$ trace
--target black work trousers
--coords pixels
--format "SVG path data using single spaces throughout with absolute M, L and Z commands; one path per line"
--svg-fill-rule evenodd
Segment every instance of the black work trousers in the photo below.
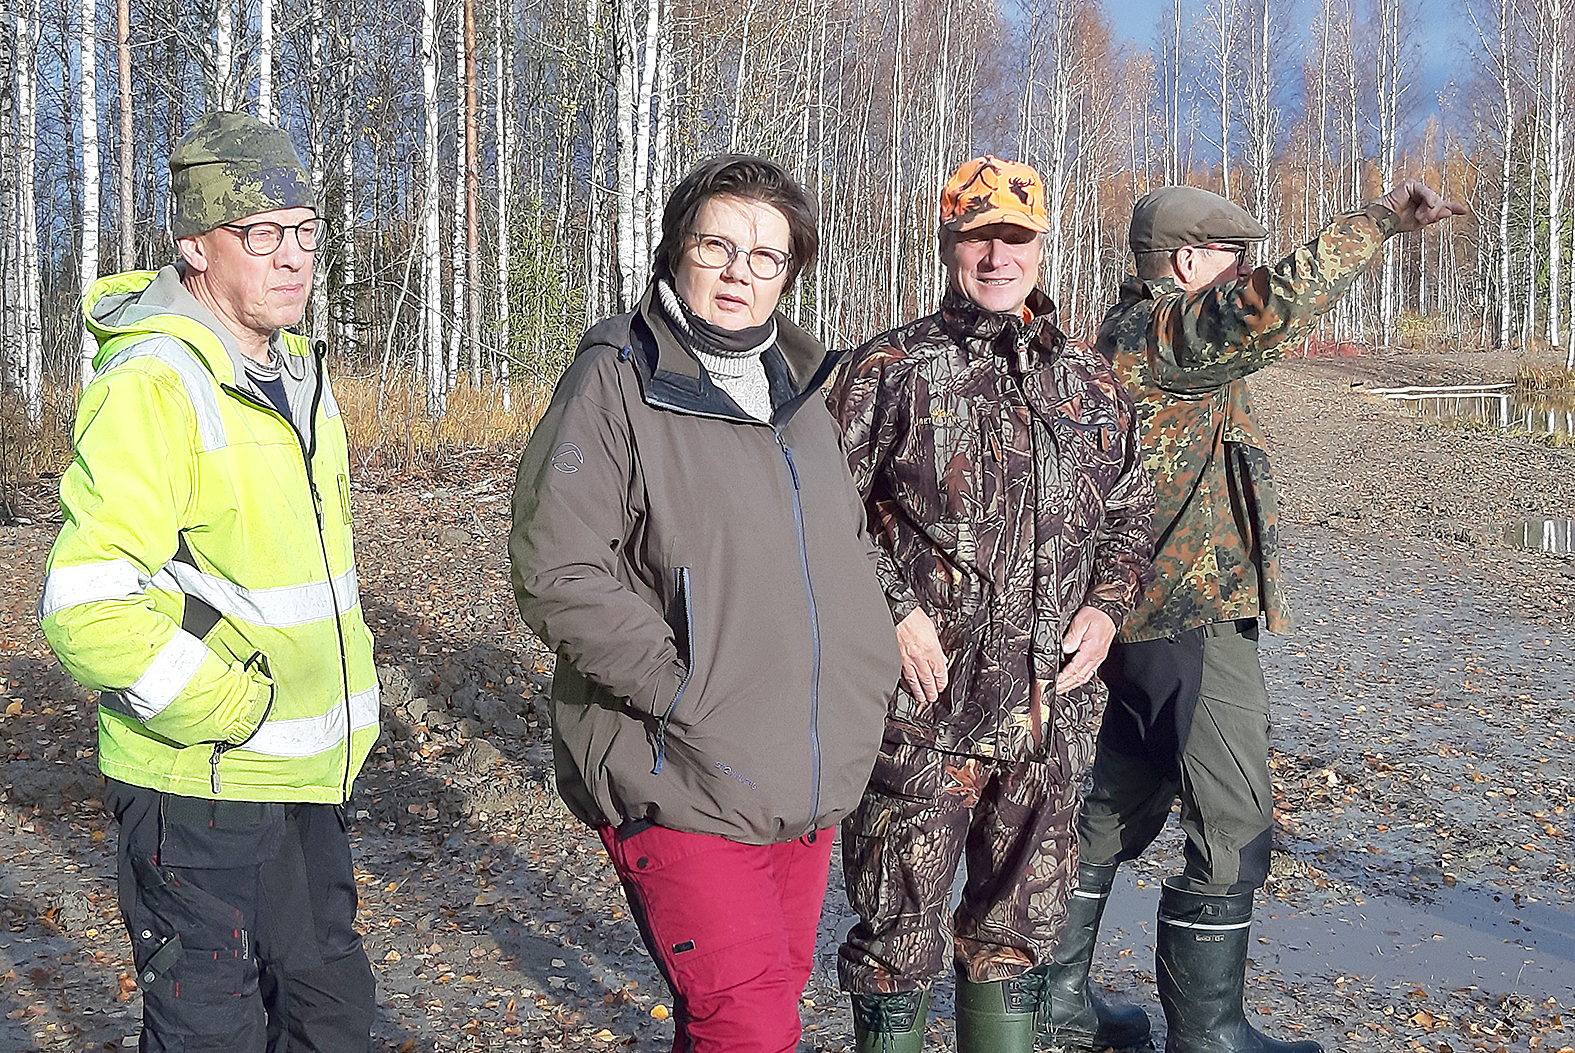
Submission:
M 373 975 L 354 926 L 357 896 L 343 809 L 332 805 L 231 802 L 182 797 L 108 780 L 105 797 L 120 825 L 118 865 L 119 904 L 130 935 L 143 1003 L 142 1053 L 367 1053 L 375 1005 Z
M 1213 623 L 1176 639 L 1113 645 L 1102 671 L 1111 692 L 1098 743 L 1092 783 L 1078 823 L 1079 859 L 1097 866 L 1135 859 L 1157 838 L 1179 796 L 1180 824 L 1187 837 L 1181 887 L 1214 896 L 1260 888 L 1269 872 L 1273 800 L 1268 765 L 1269 700 L 1258 655 L 1258 628 L 1255 621 Z

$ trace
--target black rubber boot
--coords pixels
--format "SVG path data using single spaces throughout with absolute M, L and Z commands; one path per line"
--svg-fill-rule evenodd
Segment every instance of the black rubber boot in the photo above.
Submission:
M 955 1003 L 956 1053 L 1032 1053 L 1035 1039 L 1036 1010 L 1040 999 L 1038 979 L 1024 975 L 991 982 L 972 983 L 959 968 L 957 976 Z
M 1284 1042 L 1263 1036 L 1246 1021 L 1243 1009 L 1244 982 L 1254 891 L 1223 895 L 1197 894 L 1172 885 L 1173 879 L 1165 879 L 1160 898 L 1156 960 L 1157 990 L 1168 1022 L 1167 1053 L 1322 1053 L 1322 1046 L 1311 1040 Z
M 923 990 L 888 994 L 856 994 L 852 996 L 852 1012 L 856 1053 L 920 1053 L 923 1046 L 928 1004 L 928 992 Z
M 1100 923 L 1114 879 L 1116 865 L 1079 863 L 1077 886 L 1068 902 L 1068 924 L 1050 960 L 1033 971 L 1042 973 L 1044 991 L 1038 1024 L 1040 1049 L 1060 1053 L 1080 1053 L 1088 1051 L 1152 1049 L 1149 1016 L 1138 1006 L 1107 1004 L 1088 981 Z

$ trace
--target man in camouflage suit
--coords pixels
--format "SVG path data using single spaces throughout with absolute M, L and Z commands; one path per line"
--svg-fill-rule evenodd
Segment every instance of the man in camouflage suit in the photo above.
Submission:
M 1271 266 L 1249 269 L 1241 263 L 1248 246 L 1268 236 L 1252 215 L 1217 195 L 1191 187 L 1161 187 L 1136 202 L 1129 235 L 1137 266 L 1101 325 L 1097 343 L 1138 404 L 1144 465 L 1156 485 L 1156 580 L 1127 620 L 1100 673 L 1112 692 L 1101 730 L 1092 786 L 1078 825 L 1079 869 L 1069 925 L 1054 956 L 1048 1032 L 1054 1049 L 1102 1049 L 1129 1040 L 1129 1031 L 1087 987 L 1099 920 L 1119 862 L 1135 858 L 1157 837 L 1178 795 L 1186 840 L 1184 873 L 1165 880 L 1160 897 L 1156 977 L 1168 1025 L 1168 1053 L 1319 1053 L 1318 1043 L 1273 1041 L 1254 1030 L 1243 1016 L 1242 995 L 1253 895 L 1268 875 L 1273 799 L 1267 766 L 1268 699 L 1257 651 L 1260 613 L 1270 632 L 1289 632 L 1290 621 L 1280 568 L 1275 492 L 1262 433 L 1252 416 L 1244 378 L 1292 350 L 1344 293 L 1390 237 L 1465 211 L 1409 179 L 1361 211 L 1338 217 L 1313 240 Z
M 939 312 L 872 340 L 855 353 L 829 400 L 845 432 L 850 465 L 881 547 L 879 573 L 897 628 L 904 668 L 869 787 L 842 834 L 849 899 L 861 918 L 841 948 L 838 972 L 853 1001 L 858 1049 L 918 1050 L 922 1044 L 927 988 L 951 957 L 956 965 L 958 1050 L 1027 1051 L 1032 1048 L 1044 963 L 1066 916 L 1079 781 L 1090 763 L 1104 691 L 1093 674 L 1150 573 L 1152 490 L 1138 466 L 1133 406 L 1102 357 L 1069 342 L 1055 325 L 1053 303 L 1036 286 L 1047 222 L 1042 181 L 1032 168 L 986 156 L 964 163 L 942 191 L 940 239 L 950 281 Z M 947 911 L 957 865 L 966 851 L 968 880 L 953 919 Z

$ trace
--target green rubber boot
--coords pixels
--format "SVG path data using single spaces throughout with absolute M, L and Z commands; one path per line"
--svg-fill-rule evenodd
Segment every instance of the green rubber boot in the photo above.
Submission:
M 972 982 L 959 970 L 956 987 L 955 1014 L 957 1053 L 1033 1053 L 1036 1029 L 1036 1012 L 1040 997 L 1036 978 L 1025 974 L 997 981 L 981 983 Z
M 888 994 L 856 994 L 852 996 L 852 1012 L 856 1053 L 920 1053 L 923 1046 L 928 1004 L 928 992 L 921 990 Z

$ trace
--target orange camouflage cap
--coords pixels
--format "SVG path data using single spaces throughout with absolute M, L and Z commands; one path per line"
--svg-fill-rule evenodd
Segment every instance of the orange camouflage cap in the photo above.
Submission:
M 1007 223 L 1041 233 L 1050 230 L 1043 182 L 1036 170 L 1028 165 L 986 155 L 964 162 L 949 179 L 942 191 L 940 207 L 940 225 L 947 230 L 961 232 L 996 223 Z

